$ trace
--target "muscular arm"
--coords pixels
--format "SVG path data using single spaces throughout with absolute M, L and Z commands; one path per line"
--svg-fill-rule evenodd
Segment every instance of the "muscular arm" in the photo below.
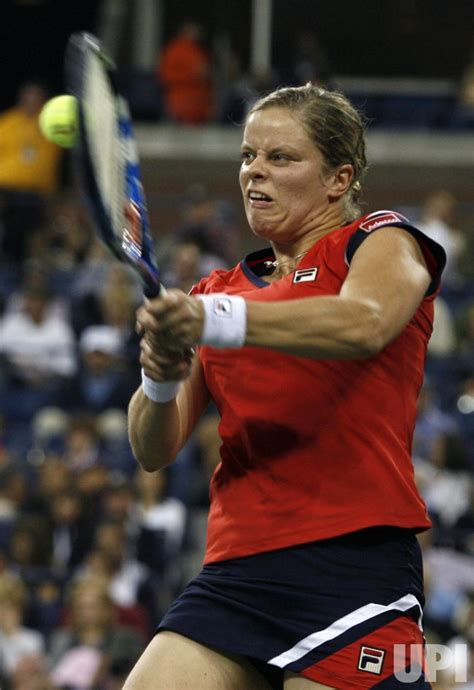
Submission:
M 146 471 L 154 471 L 172 463 L 190 435 L 210 399 L 204 380 L 202 369 L 198 355 L 194 360 L 190 376 L 182 384 L 176 399 L 166 403 L 156 403 L 145 396 L 141 387 L 134 393 L 129 406 L 129 436 L 131 445 L 135 458 Z
M 295 355 L 315 358 L 354 359 L 374 356 L 397 336 L 411 319 L 423 298 L 431 280 L 419 245 L 411 235 L 402 229 L 392 227 L 379 230 L 368 237 L 354 255 L 349 272 L 338 296 L 318 297 L 274 303 L 248 302 L 248 315 L 246 345 L 276 349 Z
M 338 295 L 309 297 L 293 300 L 273 302 L 248 301 L 245 345 L 275 349 L 289 354 L 311 358 L 358 359 L 371 357 L 378 353 L 400 333 L 413 316 L 427 291 L 431 278 L 418 242 L 404 229 L 387 227 L 370 234 L 354 255 L 348 274 Z M 201 340 L 205 315 L 203 304 L 194 297 L 189 297 L 178 291 L 170 291 L 166 297 L 152 301 L 143 324 L 153 323 L 155 330 L 171 346 L 188 347 Z

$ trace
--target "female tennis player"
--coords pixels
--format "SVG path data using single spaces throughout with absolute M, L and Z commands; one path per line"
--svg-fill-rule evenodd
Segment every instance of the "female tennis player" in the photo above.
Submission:
M 249 226 L 270 247 L 253 253 L 231 270 L 214 272 L 198 284 L 189 296 L 176 290 L 146 303 L 138 312 L 143 383 L 130 403 L 130 440 L 138 462 L 150 472 L 172 463 L 211 398 L 220 411 L 221 461 L 212 478 L 207 547 L 203 569 L 171 607 L 125 685 L 125 690 L 286 690 L 394 688 L 430 687 L 423 673 L 422 566 L 416 534 L 431 525 L 416 488 L 410 451 L 425 355 L 433 320 L 433 305 L 445 260 L 444 251 L 398 213 L 385 210 L 361 216 L 356 205 L 366 164 L 363 122 L 345 96 L 310 85 L 279 89 L 257 102 L 247 117 L 243 136 L 240 181 Z

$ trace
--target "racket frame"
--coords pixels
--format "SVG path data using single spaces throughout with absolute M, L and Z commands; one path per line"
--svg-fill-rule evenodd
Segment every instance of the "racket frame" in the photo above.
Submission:
M 150 227 L 137 150 L 128 103 L 121 94 L 117 82 L 117 72 L 114 64 L 95 36 L 87 32 L 78 32 L 70 35 L 65 58 L 65 76 L 67 89 L 78 101 L 79 137 L 73 151 L 75 166 L 100 238 L 117 259 L 130 265 L 140 277 L 145 295 L 151 298 L 164 293 L 154 251 L 154 245 Z M 91 152 L 84 95 L 85 74 L 89 58 L 98 60 L 113 95 L 118 134 L 116 145 L 120 146 L 124 159 L 124 174 L 125 206 L 122 210 L 123 220 L 122 227 L 114 229 L 114 222 L 100 189 Z

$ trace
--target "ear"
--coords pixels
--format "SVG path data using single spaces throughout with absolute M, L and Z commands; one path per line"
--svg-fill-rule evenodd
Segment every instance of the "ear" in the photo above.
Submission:
M 347 163 L 342 165 L 334 171 L 329 174 L 326 183 L 328 190 L 328 196 L 331 201 L 335 201 L 341 198 L 350 188 L 354 175 L 354 170 L 351 164 Z

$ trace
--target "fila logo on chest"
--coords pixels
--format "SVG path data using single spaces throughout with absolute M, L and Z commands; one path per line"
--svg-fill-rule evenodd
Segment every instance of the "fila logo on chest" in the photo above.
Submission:
M 312 268 L 300 269 L 295 271 L 293 278 L 293 283 L 309 282 L 316 280 L 318 272 L 318 267 L 314 267 Z

